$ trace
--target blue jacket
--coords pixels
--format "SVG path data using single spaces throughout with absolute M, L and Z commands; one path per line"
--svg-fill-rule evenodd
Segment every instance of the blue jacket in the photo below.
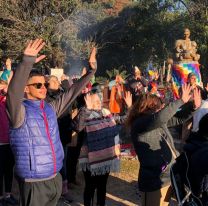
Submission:
M 62 145 L 60 140 L 57 119 L 55 112 L 49 104 L 44 101 L 40 101 L 24 100 L 23 103 L 25 107 L 25 119 L 23 124 L 18 128 L 10 130 L 10 141 L 16 164 L 15 167 L 15 172 L 17 176 L 23 179 L 33 178 L 34 179 L 47 178 L 51 176 L 60 171 L 62 167 L 64 155 Z

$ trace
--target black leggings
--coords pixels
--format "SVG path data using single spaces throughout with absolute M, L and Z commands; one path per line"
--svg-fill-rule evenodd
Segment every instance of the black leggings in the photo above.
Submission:
M 108 180 L 109 173 L 103 174 L 105 175 L 92 176 L 90 171 L 85 171 L 84 174 L 85 182 L 84 199 L 84 206 L 89 206 L 93 205 L 93 200 L 95 189 L 97 189 L 97 206 L 105 206 L 106 192 L 107 178 Z
M 9 143 L 8 145 L 0 145 L 0 196 L 4 195 L 3 194 L 3 181 L 4 179 L 5 187 L 5 191 L 6 193 L 10 193 L 11 192 L 13 176 L 13 172 L 14 160 L 12 152 L 10 148 L 10 147 Z

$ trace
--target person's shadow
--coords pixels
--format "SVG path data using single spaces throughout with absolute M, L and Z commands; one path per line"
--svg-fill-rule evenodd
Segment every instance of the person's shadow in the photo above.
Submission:
M 114 176 L 110 176 L 108 180 L 107 189 L 107 194 L 106 203 L 107 205 L 120 206 L 139 205 L 139 196 L 137 186 L 137 181 L 132 180 L 134 181 L 129 182 Z

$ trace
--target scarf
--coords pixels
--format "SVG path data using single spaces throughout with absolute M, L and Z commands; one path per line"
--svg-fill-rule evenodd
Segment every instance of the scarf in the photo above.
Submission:
M 118 172 L 120 167 L 120 151 L 119 134 L 118 136 L 119 130 L 116 125 L 115 121 L 110 113 L 107 109 L 103 109 L 100 111 L 88 110 L 89 114 L 90 115 L 86 115 L 85 123 L 85 127 L 86 137 L 82 146 L 79 161 L 82 170 L 84 171 L 89 170 L 92 175 L 103 175 L 107 173 L 114 172 Z

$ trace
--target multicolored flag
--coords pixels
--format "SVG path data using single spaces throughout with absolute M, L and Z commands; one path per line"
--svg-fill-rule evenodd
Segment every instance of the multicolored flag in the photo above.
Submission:
M 195 63 L 177 63 L 179 64 L 174 64 L 172 67 L 172 71 L 173 87 L 172 87 L 174 95 L 174 98 L 177 99 L 179 98 L 179 94 L 178 89 L 185 83 L 187 83 L 188 74 L 190 73 L 194 73 L 196 76 L 197 80 L 197 84 L 200 84 L 201 82 L 200 65 L 201 64 Z

